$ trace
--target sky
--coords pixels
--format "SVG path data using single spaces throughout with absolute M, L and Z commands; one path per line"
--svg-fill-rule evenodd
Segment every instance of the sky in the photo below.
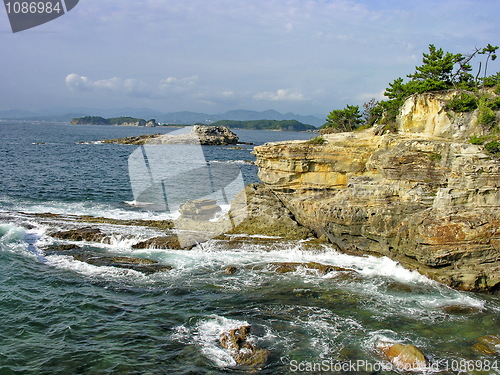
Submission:
M 469 53 L 488 44 L 500 45 L 500 0 L 170 0 L 80 0 L 79 4 L 67 14 L 40 26 L 13 34 L 4 8 L 0 9 L 0 110 L 89 107 L 106 109 L 119 108 L 148 108 L 164 112 L 193 111 L 214 114 L 236 109 L 264 111 L 269 109 L 306 115 L 324 116 L 330 111 L 351 104 L 360 105 L 372 98 L 380 99 L 389 82 L 412 73 L 431 43 L 453 53 Z M 500 58 L 488 66 L 489 74 L 500 70 Z

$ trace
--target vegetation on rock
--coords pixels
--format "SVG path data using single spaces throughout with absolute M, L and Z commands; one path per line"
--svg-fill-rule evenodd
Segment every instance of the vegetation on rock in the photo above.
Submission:
M 319 145 L 323 144 L 327 141 L 323 138 L 324 137 L 318 136 L 306 141 L 306 143 L 310 144 Z
M 496 51 L 500 47 L 489 44 L 481 49 L 476 48 L 472 53 L 466 54 L 446 52 L 430 43 L 428 53 L 423 54 L 422 65 L 416 67 L 414 73 L 407 75 L 408 81 L 400 77 L 394 80 L 386 89 L 384 95 L 389 99 L 379 102 L 373 99 L 363 105 L 365 109 L 362 121 L 357 106 L 347 105 L 343 110 L 335 110 L 330 113 L 323 128 L 335 131 L 351 131 L 361 127 L 365 128 L 378 123 L 387 125 L 386 129 L 395 129 L 394 123 L 405 100 L 414 94 L 453 89 L 462 90 L 461 94 L 451 100 L 448 104 L 449 109 L 456 112 L 466 112 L 474 110 L 479 107 L 481 123 L 487 125 L 496 121 L 493 111 L 499 109 L 498 98 L 491 98 L 491 94 L 500 94 L 500 72 L 487 76 L 488 62 L 497 59 Z M 483 61 L 479 61 L 479 67 L 475 77 L 472 73 L 472 60 L 482 54 L 485 58 L 483 70 Z M 488 94 L 485 94 L 484 90 L 488 90 Z M 485 102 L 481 108 L 481 101 Z M 483 73 L 483 77 L 479 76 Z

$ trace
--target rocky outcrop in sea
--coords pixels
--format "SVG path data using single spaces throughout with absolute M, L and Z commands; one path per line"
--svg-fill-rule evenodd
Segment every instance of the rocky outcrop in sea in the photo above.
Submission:
M 323 135 L 325 142 L 319 145 L 298 141 L 271 143 L 255 147 L 260 178 L 264 184 L 260 191 L 267 191 L 273 202 L 278 202 L 301 227 L 314 232 L 319 237 L 326 238 L 344 252 L 386 256 L 433 279 L 458 289 L 477 291 L 497 291 L 500 285 L 500 161 L 487 153 L 483 146 L 470 144 L 468 140 L 470 136 L 483 134 L 485 130 L 478 122 L 478 110 L 467 114 L 460 114 L 447 110 L 446 104 L 454 92 L 416 94 L 406 100 L 397 121 L 397 133 L 380 134 L 380 128 L 375 127 L 364 131 Z
M 196 125 L 192 127 L 191 131 L 184 134 L 170 135 L 172 134 L 159 134 L 145 135 L 107 140 L 100 141 L 100 143 L 126 144 L 137 145 L 145 145 L 186 144 L 215 145 L 233 145 L 238 144 L 239 140 L 238 136 L 225 126 L 210 126 Z

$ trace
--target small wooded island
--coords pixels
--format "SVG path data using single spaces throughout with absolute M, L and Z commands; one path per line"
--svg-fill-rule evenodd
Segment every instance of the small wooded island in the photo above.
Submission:
M 155 119 L 148 120 L 130 117 L 126 116 L 111 118 L 106 118 L 99 116 L 83 116 L 85 117 L 75 118 L 70 122 L 73 125 L 108 125 L 131 126 L 141 126 L 154 127 L 159 125 Z

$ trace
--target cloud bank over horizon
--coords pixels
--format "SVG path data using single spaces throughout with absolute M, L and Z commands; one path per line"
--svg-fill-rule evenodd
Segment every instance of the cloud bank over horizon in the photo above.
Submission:
M 0 37 L 5 57 L 0 62 L 2 77 L 0 109 L 24 108 L 29 110 L 47 107 L 145 107 L 166 112 L 187 110 L 215 113 L 233 109 L 268 110 L 321 115 L 347 104 L 361 104 L 373 97 L 380 100 L 389 82 L 413 72 L 431 43 L 450 52 L 468 53 L 489 43 L 499 45 L 500 26 L 497 21 L 500 5 L 496 0 L 475 1 L 469 0 L 416 1 L 376 0 L 254 0 L 152 0 L 126 3 L 118 0 L 83 0 L 66 16 L 28 31 L 12 35 L 5 12 L 0 15 Z M 490 72 L 500 71 L 500 63 L 496 61 L 489 65 Z

